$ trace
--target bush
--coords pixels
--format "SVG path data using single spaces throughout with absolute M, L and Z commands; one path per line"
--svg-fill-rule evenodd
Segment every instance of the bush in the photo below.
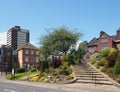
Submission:
M 74 74 L 72 73 L 70 74 L 69 75 L 70 78 L 74 78 Z
M 107 68 L 107 71 L 106 71 L 108 74 L 113 73 L 113 68 Z
M 39 76 L 35 76 L 30 78 L 29 77 L 29 81 L 31 81 L 35 82 L 39 80 Z
M 114 51 L 116 52 L 111 53 L 111 55 L 110 55 L 106 58 L 108 62 L 108 66 L 106 67 L 114 67 L 116 59 L 117 59 L 119 51 Z
M 108 65 L 108 61 L 104 58 L 99 61 L 99 66 L 107 66 Z
M 25 72 L 25 68 L 17 68 L 16 71 L 18 73 L 24 73 Z
M 100 71 L 102 72 L 106 72 L 108 70 L 104 67 L 100 67 Z
M 91 60 L 91 64 L 95 64 L 96 60 Z
M 33 66 L 30 70 L 31 72 L 35 72 L 36 70 L 35 66 L 34 68 Z
M 43 82 L 45 79 L 45 77 L 42 77 L 38 80 L 41 82 Z
M 63 74 L 68 75 L 72 73 L 72 70 L 70 66 L 62 66 L 58 73 L 61 74 Z
M 119 55 L 115 64 L 114 68 L 113 69 L 113 73 L 117 75 L 118 74 L 120 74 L 120 55 Z
M 95 67 L 99 69 L 100 66 L 99 65 L 100 61 L 96 61 L 94 65 Z

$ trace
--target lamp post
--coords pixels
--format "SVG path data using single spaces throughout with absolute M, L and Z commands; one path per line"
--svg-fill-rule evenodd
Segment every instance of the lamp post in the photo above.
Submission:
M 30 64 L 27 65 L 28 71 L 28 81 L 29 79 L 29 74 L 30 68 Z
M 14 81 L 15 79 L 15 67 L 16 66 L 15 62 L 16 64 L 15 59 L 16 54 L 17 56 L 17 51 L 15 50 L 13 50 L 12 55 L 13 55 L 13 59 L 12 68 L 12 73 L 14 76 Z

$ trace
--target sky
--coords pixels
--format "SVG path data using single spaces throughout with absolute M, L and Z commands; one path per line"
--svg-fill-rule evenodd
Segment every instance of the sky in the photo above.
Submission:
M 77 29 L 77 31 L 83 33 L 83 37 L 80 38 L 79 41 L 85 41 L 85 40 L 89 42 L 91 40 L 95 37 L 99 37 L 100 31 L 103 31 L 110 35 L 115 35 L 118 28 L 120 28 L 120 0 L 0 0 L 0 44 L 6 44 L 6 34 L 8 30 L 16 25 L 20 26 L 21 28 L 30 30 L 30 42 L 36 46 L 39 46 L 38 41 L 39 43 L 39 38 L 43 35 L 47 34 L 46 33 L 45 29 L 54 28 L 58 28 L 62 26 L 67 26 L 70 30 Z

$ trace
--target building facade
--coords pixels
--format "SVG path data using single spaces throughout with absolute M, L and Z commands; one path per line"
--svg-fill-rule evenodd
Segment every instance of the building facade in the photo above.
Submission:
M 116 35 L 112 35 L 112 36 L 109 35 L 103 31 L 100 32 L 100 36 L 98 38 L 94 38 L 88 43 L 87 47 L 87 51 L 85 55 L 84 54 L 84 59 L 88 59 L 91 57 L 89 56 L 96 52 L 100 52 L 104 50 L 105 48 L 109 47 L 110 48 L 114 48 L 120 50 L 120 29 L 118 29 L 116 33 Z
M 18 59 L 19 67 L 22 68 L 24 67 L 25 68 L 29 67 L 28 66 L 28 65 L 38 67 L 40 66 L 39 57 L 39 53 L 38 48 L 37 48 L 33 45 L 29 43 L 25 43 L 27 44 L 23 44 L 20 48 L 18 48 L 17 52 L 18 50 Z
M 9 47 L 5 45 L 2 45 L 0 48 L 0 70 L 3 71 L 7 71 L 11 72 L 12 68 L 12 59 L 13 61 L 12 57 L 13 59 L 12 54 L 12 49 Z
M 19 28 L 21 27 L 19 26 L 15 26 L 11 28 L 7 31 L 7 44 L 10 48 L 11 46 L 13 50 L 17 50 L 22 44 L 30 42 L 29 41 L 29 30 Z

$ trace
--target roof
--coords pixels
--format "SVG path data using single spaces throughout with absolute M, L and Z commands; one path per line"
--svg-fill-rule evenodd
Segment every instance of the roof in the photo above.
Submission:
M 19 49 L 18 47 L 18 50 L 26 48 L 31 49 L 36 49 L 34 50 L 39 49 L 30 43 L 26 43 L 22 45 L 21 45 Z
M 96 46 L 97 44 L 97 38 L 93 38 L 88 44 L 87 46 Z

